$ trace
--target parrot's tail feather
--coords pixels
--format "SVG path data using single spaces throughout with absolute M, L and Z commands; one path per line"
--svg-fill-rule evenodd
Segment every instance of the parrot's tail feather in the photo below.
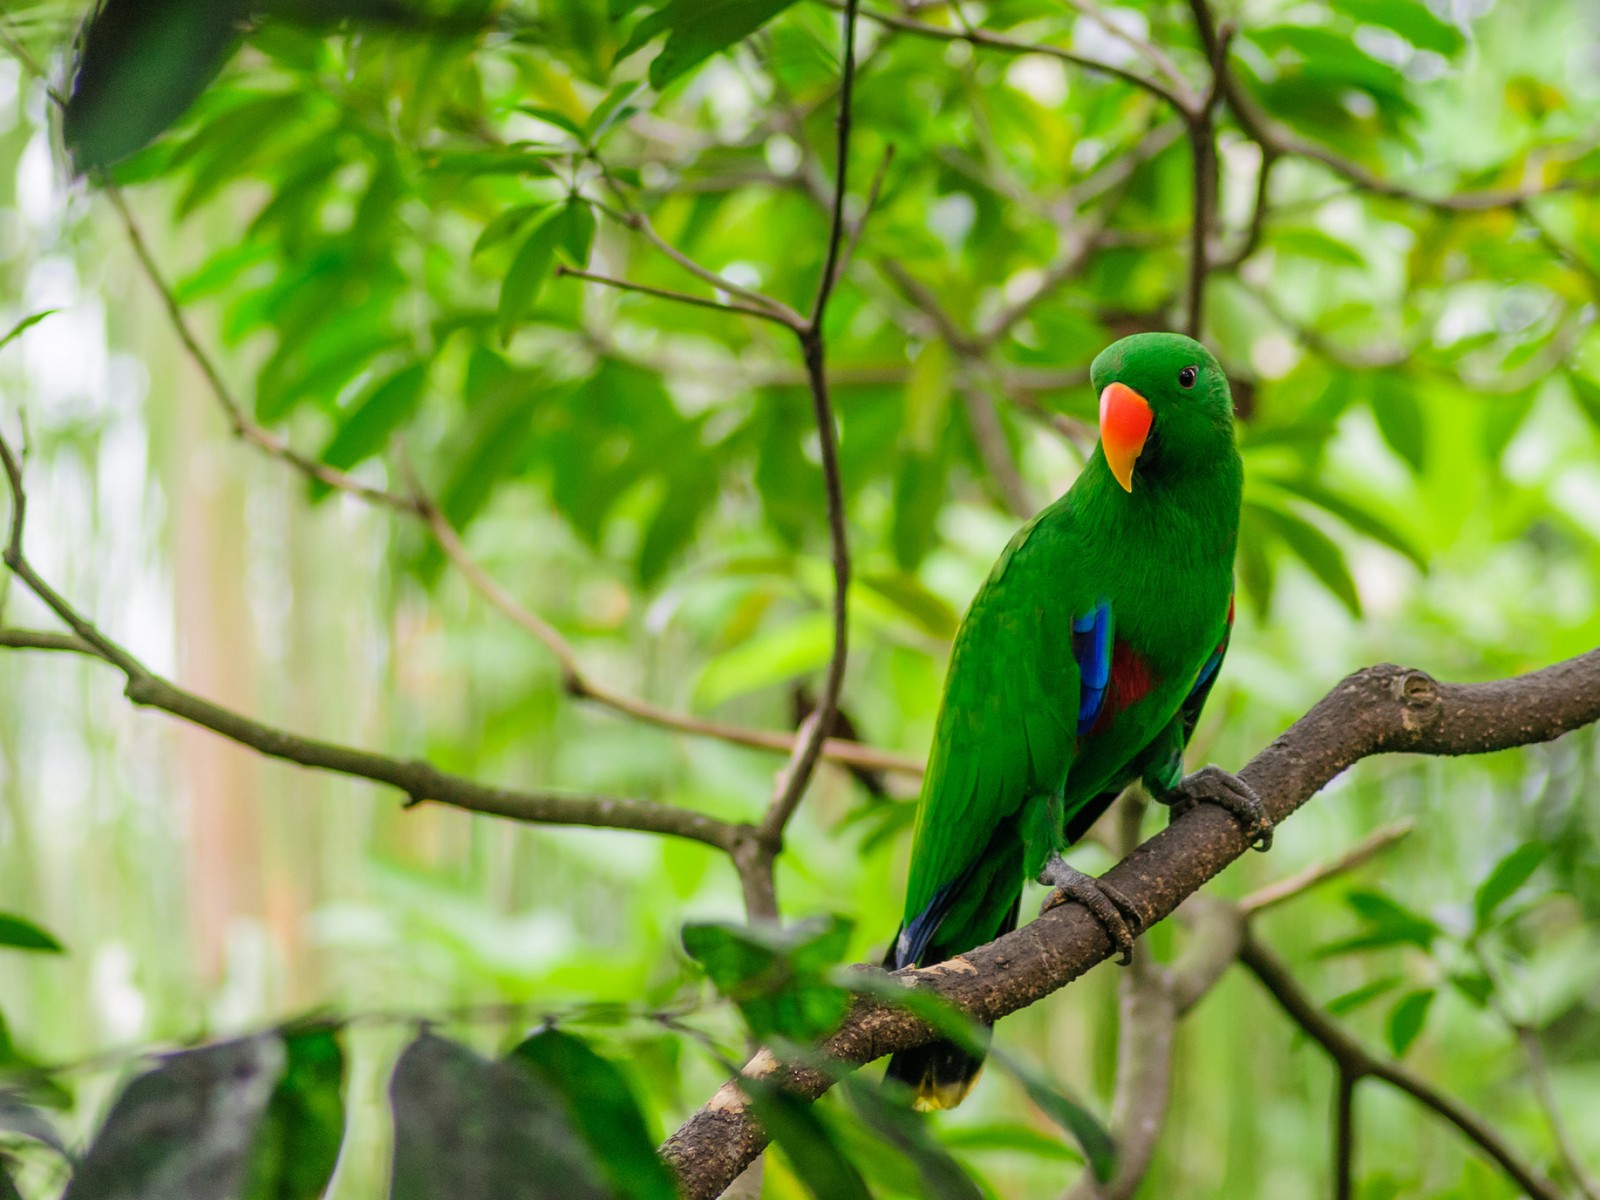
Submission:
M 984 1055 L 971 1053 L 951 1042 L 942 1040 L 894 1054 L 891 1058 L 886 1077 L 906 1084 L 913 1089 L 912 1108 L 925 1112 L 954 1108 L 966 1097 L 976 1082 L 984 1066 Z
M 890 1059 L 885 1078 L 903 1082 L 913 1090 L 912 1108 L 921 1112 L 951 1109 L 960 1104 L 972 1089 L 982 1071 L 992 1026 L 986 1024 L 981 1027 L 983 1048 L 969 1049 L 947 1040 L 940 1040 L 895 1053 Z M 1017 927 L 1020 903 L 1019 897 L 1012 901 L 993 937 L 1009 933 Z M 891 969 L 910 964 L 899 961 L 897 953 L 898 937 L 886 956 L 885 965 Z

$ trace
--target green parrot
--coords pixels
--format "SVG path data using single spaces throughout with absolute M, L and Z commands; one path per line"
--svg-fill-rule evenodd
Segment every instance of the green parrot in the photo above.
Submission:
M 1257 795 L 1238 778 L 1211 766 L 1184 778 L 1182 756 L 1226 651 L 1233 618 L 1233 571 L 1241 507 L 1242 465 L 1235 443 L 1230 387 L 1216 359 L 1198 342 L 1174 333 L 1146 333 L 1119 340 L 1094 359 L 1090 378 L 1100 397 L 1100 444 L 1071 488 L 1014 535 L 969 608 L 956 638 L 919 803 L 902 926 L 885 962 L 894 968 L 943 962 L 1016 928 L 1024 881 L 1033 877 L 1055 888 L 1044 907 L 1076 900 L 1098 917 L 1127 962 L 1140 919 L 1126 897 L 1066 864 L 1060 852 L 1082 837 L 1125 787 L 1140 780 L 1155 799 L 1181 810 L 1201 801 L 1220 803 L 1239 818 L 1258 849 L 1270 846 L 1271 824 Z M 968 1093 L 983 1060 L 946 1041 L 895 1054 L 887 1074 L 912 1086 L 919 1110 L 953 1107 Z

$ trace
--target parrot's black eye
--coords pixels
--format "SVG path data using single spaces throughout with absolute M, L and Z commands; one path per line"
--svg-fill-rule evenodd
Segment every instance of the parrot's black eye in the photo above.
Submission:
M 1180 384 L 1184 389 L 1189 389 L 1193 388 L 1197 380 L 1198 370 L 1196 366 L 1191 365 L 1185 367 L 1180 370 L 1178 378 Z

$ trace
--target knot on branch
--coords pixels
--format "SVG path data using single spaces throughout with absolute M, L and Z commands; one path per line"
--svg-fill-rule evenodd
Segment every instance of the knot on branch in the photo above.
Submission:
M 129 677 L 124 689 L 124 696 L 134 705 L 143 707 L 158 705 L 160 697 L 160 684 L 153 678 L 134 675 Z

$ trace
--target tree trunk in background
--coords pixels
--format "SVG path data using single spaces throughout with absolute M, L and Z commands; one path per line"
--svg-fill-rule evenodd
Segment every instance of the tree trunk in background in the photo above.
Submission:
M 194 367 L 185 360 L 178 364 L 177 489 L 171 494 L 185 498 L 170 515 L 176 543 L 174 581 L 178 682 L 203 696 L 245 712 L 258 710 L 254 673 L 256 644 L 246 591 L 247 545 L 244 505 L 244 467 L 229 469 L 236 450 L 221 431 L 214 399 Z M 197 970 L 208 985 L 219 984 L 226 974 L 228 934 L 236 916 L 262 912 L 261 830 L 257 762 L 251 754 L 205 731 L 186 729 L 180 734 L 180 778 L 189 833 L 188 872 L 191 926 Z

